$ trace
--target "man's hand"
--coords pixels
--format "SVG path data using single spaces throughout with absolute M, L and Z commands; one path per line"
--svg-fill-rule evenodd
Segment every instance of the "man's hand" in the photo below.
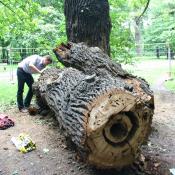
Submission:
M 44 72 L 46 70 L 44 69 L 42 70 L 40 70 L 40 74 Z
M 43 72 L 41 71 L 40 71 L 37 67 L 32 64 L 29 64 L 29 66 L 34 73 L 38 73 L 41 74 Z

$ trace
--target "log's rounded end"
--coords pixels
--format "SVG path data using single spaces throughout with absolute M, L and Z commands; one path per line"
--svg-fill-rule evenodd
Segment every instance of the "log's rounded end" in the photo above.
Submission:
M 89 110 L 89 118 L 87 128 L 87 142 L 88 148 L 90 152 L 88 158 L 88 162 L 98 167 L 107 168 L 115 168 L 119 169 L 132 163 L 137 156 L 138 151 L 139 147 L 143 142 L 146 138 L 149 129 L 153 114 L 152 111 L 147 108 L 145 108 L 145 104 L 141 104 L 138 100 L 136 96 L 123 91 L 117 90 L 113 90 L 100 96 L 93 102 L 91 110 Z

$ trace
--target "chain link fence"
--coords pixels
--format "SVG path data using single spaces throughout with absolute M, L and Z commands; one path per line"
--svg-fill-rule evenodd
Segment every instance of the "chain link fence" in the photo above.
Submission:
M 131 52 L 133 54 L 131 55 L 137 56 L 141 56 L 141 57 L 145 56 L 159 59 L 162 58 L 168 59 L 169 53 L 170 53 L 171 60 L 172 59 L 174 59 L 175 54 L 175 50 L 172 43 L 156 43 L 152 44 L 135 44 L 134 50 L 133 48 Z
M 16 71 L 18 63 L 28 56 L 36 54 L 41 55 L 46 55 L 50 53 L 50 50 L 41 48 L 15 48 L 5 47 L 7 48 L 0 47 L 0 80 L 14 81 L 16 77 Z
M 154 60 L 154 62 L 149 62 L 150 66 L 148 65 L 149 70 L 145 68 L 145 72 L 150 73 L 150 69 L 155 69 L 156 66 L 163 66 L 166 68 L 163 71 L 170 74 L 175 71 L 173 67 L 174 61 L 174 52 L 173 48 L 170 48 L 171 44 L 163 43 L 158 43 L 154 44 L 135 45 L 134 49 L 131 50 L 130 53 L 133 57 L 133 60 L 135 60 L 135 63 L 147 60 Z M 16 71 L 17 65 L 20 61 L 28 56 L 35 54 L 42 55 L 44 55 L 52 53 L 52 49 L 34 48 L 13 48 L 7 47 L 9 48 L 4 48 L 0 47 L 0 80 L 3 80 L 12 81 L 16 80 Z M 131 73 L 135 72 L 136 71 L 136 66 L 132 68 Z M 142 68 L 144 69 L 144 67 L 142 64 Z M 164 60 L 165 61 L 160 61 L 160 60 Z M 138 63 L 137 67 L 139 67 Z M 152 64 L 156 64 L 155 66 Z M 160 65 L 163 64 L 165 65 Z

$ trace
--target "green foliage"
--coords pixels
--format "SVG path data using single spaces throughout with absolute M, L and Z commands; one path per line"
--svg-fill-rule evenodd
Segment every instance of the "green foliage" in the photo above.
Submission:
M 114 1 L 110 1 L 110 15 L 112 23 L 112 29 L 110 37 L 111 53 L 111 57 L 115 60 L 119 61 L 120 62 L 126 62 L 124 63 L 130 62 L 131 56 L 129 55 L 129 51 L 133 44 L 133 37 L 129 27 L 130 27 L 127 23 L 128 20 L 129 8 L 125 1 L 116 1 L 119 3 L 114 3 Z
M 64 66 L 61 62 L 58 62 L 56 66 L 56 67 L 61 69 L 65 67 Z
M 6 41 L 5 47 L 9 46 L 19 48 L 39 48 L 34 50 L 35 53 L 39 52 L 44 55 L 47 52 L 52 53 L 52 50 L 56 45 L 67 41 L 65 26 L 65 19 L 63 11 L 63 7 L 64 5 L 63 0 L 10 0 L 3 0 L 3 4 L 0 3 L 0 46 L 4 46 L 1 41 Z M 112 24 L 112 28 L 110 40 L 111 48 L 111 57 L 115 60 L 126 63 L 131 61 L 131 54 L 128 54 L 134 45 L 134 35 L 132 31 L 133 21 L 135 17 L 140 15 L 147 1 L 148 0 L 109 0 L 110 6 L 110 13 Z M 13 53 L 13 57 L 17 60 L 33 52 L 23 49 L 25 50 Z
M 145 43 L 149 43 L 154 44 L 155 42 L 154 49 L 156 46 L 163 47 L 158 44 L 155 43 L 165 43 L 164 47 L 166 47 L 166 44 L 170 43 L 172 49 L 173 47 L 175 51 L 175 22 L 174 24 L 175 18 L 175 0 L 162 0 L 161 3 L 157 0 L 153 1 L 151 1 L 151 5 L 146 17 L 144 21 L 145 25 L 144 30 L 144 37 Z
M 59 42 L 66 41 L 67 39 L 65 33 L 65 26 L 63 10 L 63 1 L 44 1 L 34 0 L 36 1 L 28 0 L 18 0 L 20 1 L 12 0 L 4 0 L 2 5 L 0 2 L 0 28 L 1 26 L 0 34 L 0 46 L 5 47 L 9 46 L 15 48 L 39 48 L 34 51 L 36 53 L 40 52 L 40 54 L 44 54 L 49 52 L 52 53 L 52 48 Z M 20 50 L 13 52 L 11 56 L 17 60 L 19 59 L 19 56 L 26 56 L 27 52 L 29 54 L 34 53 L 27 50 L 23 49 L 23 51 Z M 8 45 L 1 45 L 1 41 L 9 41 Z
M 110 4 L 110 13 L 112 24 L 112 28 L 110 41 L 111 47 L 111 55 L 113 59 L 118 61 L 121 62 L 128 63 L 132 62 L 132 56 L 131 52 L 135 47 L 135 37 L 135 33 L 134 29 L 135 21 L 142 13 L 144 9 L 147 2 L 147 0 L 109 0 Z

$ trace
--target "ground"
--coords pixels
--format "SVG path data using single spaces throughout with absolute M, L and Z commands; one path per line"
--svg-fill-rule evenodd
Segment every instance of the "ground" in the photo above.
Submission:
M 75 147 L 66 140 L 59 128 L 59 125 L 55 119 L 48 116 L 44 117 L 39 115 L 33 116 L 26 114 L 19 113 L 15 106 L 9 107 L 3 112 L 7 114 L 15 121 L 15 126 L 6 130 L 0 130 L 0 175 L 70 175 L 74 174 L 79 175 L 142 175 L 170 175 L 169 169 L 175 167 L 175 122 L 174 118 L 175 108 L 175 94 L 165 89 L 163 82 L 168 77 L 164 73 L 154 84 L 153 86 L 155 94 L 155 112 L 152 125 L 152 131 L 148 141 L 142 148 L 142 153 L 140 158 L 131 166 L 119 172 L 115 170 L 98 170 L 86 164 L 79 159 L 75 151 Z M 37 149 L 31 152 L 24 154 L 17 151 L 11 141 L 11 137 L 20 135 L 19 133 L 28 133 L 36 143 Z M 45 153 L 43 149 L 49 149 L 49 152 Z M 144 63 L 143 67 L 145 67 Z
M 174 141 L 175 135 L 175 122 L 174 118 L 175 108 L 175 94 L 168 91 L 160 91 L 156 93 L 155 94 L 155 113 L 153 119 L 152 128 L 152 132 L 149 138 L 149 140 L 146 146 L 143 146 L 143 151 L 146 155 L 150 155 L 153 158 L 159 159 L 161 161 L 165 161 L 161 163 L 163 165 L 166 161 L 168 164 L 170 169 L 175 167 L 175 139 Z
M 43 117 L 39 115 L 33 116 L 26 114 L 19 113 L 16 108 L 10 108 L 6 112 L 15 122 L 15 126 L 6 130 L 1 130 L 0 141 L 0 175 L 10 175 L 14 174 L 25 175 L 63 175 L 69 175 L 73 174 L 80 175 L 90 175 L 109 174 L 109 171 L 96 170 L 93 168 L 87 165 L 77 158 L 75 151 L 62 135 L 57 122 L 53 118 Z M 123 170 L 122 175 L 126 174 L 129 175 L 135 175 L 140 173 L 144 174 L 143 171 L 156 175 L 156 173 L 163 175 L 169 174 L 167 169 L 175 167 L 175 139 L 174 141 L 175 133 L 175 122 L 174 118 L 175 108 L 175 94 L 168 91 L 161 91 L 161 93 L 155 93 L 155 100 L 156 108 L 153 123 L 153 130 L 147 145 L 143 147 L 144 162 L 146 169 L 136 173 L 133 168 Z M 37 149 L 34 151 L 24 154 L 18 152 L 10 140 L 12 136 L 17 136 L 18 134 L 23 132 L 29 134 L 36 143 Z M 43 149 L 49 149 L 50 152 L 44 153 Z M 117 175 L 122 174 L 121 173 L 114 171 L 112 172 Z M 151 165 L 146 164 L 151 162 Z

